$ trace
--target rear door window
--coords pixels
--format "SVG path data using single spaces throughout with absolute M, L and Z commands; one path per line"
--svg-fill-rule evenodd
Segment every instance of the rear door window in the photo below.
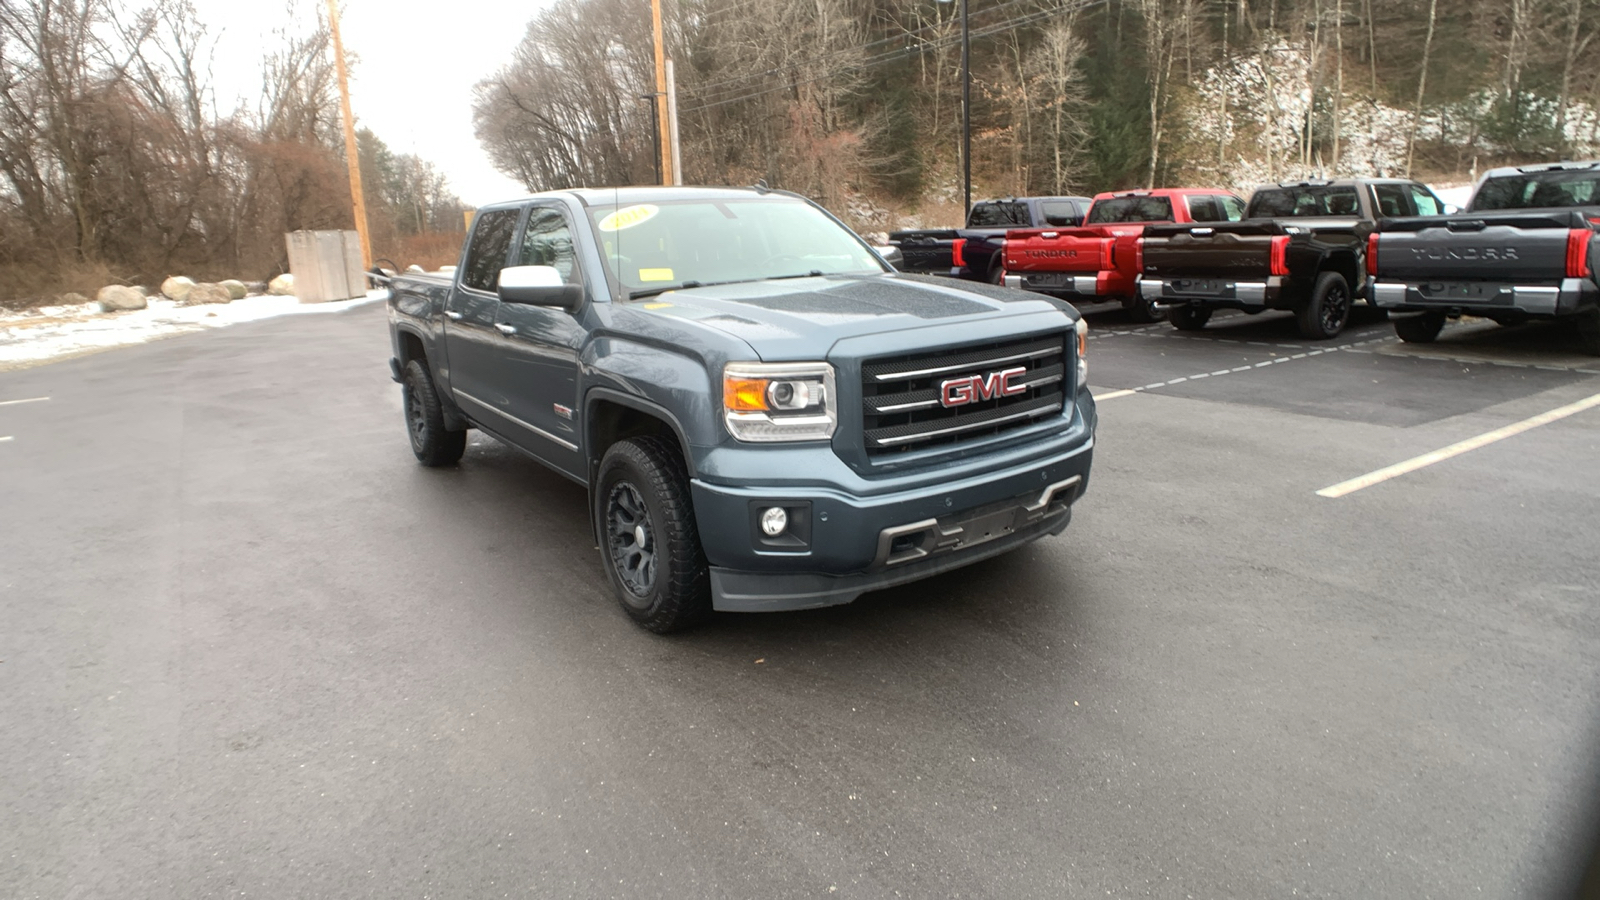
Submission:
M 1018 202 L 985 202 L 974 205 L 971 211 L 968 223 L 969 227 L 1029 227 L 1031 223 L 1026 205 Z
M 492 293 L 497 291 L 500 270 L 506 266 L 513 235 L 520 213 L 517 209 L 485 211 L 478 216 L 464 270 L 461 274 L 461 283 L 469 288 Z
M 1130 197 L 1114 197 L 1096 202 L 1091 209 L 1085 224 L 1137 223 L 1148 222 L 1167 222 L 1173 220 L 1171 201 L 1168 197 L 1134 196 Z
M 1373 190 L 1377 215 L 1381 217 L 1399 217 L 1413 214 L 1406 186 L 1395 184 L 1374 184 Z

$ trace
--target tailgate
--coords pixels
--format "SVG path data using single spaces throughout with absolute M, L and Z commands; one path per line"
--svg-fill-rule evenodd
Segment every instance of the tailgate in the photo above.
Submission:
M 1264 279 L 1271 270 L 1271 238 L 1283 233 L 1281 227 L 1271 221 L 1243 222 L 1201 226 L 1193 225 L 1151 225 L 1146 228 L 1143 248 L 1144 274 L 1155 276 L 1206 275 L 1236 277 L 1258 275 Z
M 952 243 L 958 234 L 954 229 L 897 232 L 890 235 L 890 242 L 899 245 L 903 260 L 902 270 L 947 273 L 953 266 Z
M 1488 280 L 1500 283 L 1559 280 L 1566 274 L 1569 233 L 1573 227 L 1583 227 L 1582 219 L 1566 215 L 1521 215 L 1509 216 L 1464 215 L 1445 219 L 1434 217 L 1383 220 L 1376 235 L 1376 275 L 1381 279 L 1413 281 L 1424 280 Z
M 1103 268 L 1111 268 L 1111 246 L 1115 240 L 1092 229 L 1031 229 L 1013 230 L 1007 233 L 1004 246 L 1006 270 L 1011 271 L 1076 272 L 1097 272 Z

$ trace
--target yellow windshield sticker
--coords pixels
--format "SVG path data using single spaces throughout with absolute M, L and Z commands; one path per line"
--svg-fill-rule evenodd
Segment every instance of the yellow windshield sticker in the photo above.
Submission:
M 670 268 L 641 268 L 639 271 L 639 280 L 641 283 L 650 282 L 655 282 L 670 281 L 674 280 L 674 271 Z
M 640 204 L 616 210 L 600 220 L 597 226 L 601 232 L 614 232 L 633 227 L 643 223 L 654 217 L 660 211 L 657 206 L 649 204 Z
M 659 302 L 655 303 L 649 303 L 643 305 L 645 309 L 655 310 L 670 308 L 674 305 L 673 304 L 664 302 Z

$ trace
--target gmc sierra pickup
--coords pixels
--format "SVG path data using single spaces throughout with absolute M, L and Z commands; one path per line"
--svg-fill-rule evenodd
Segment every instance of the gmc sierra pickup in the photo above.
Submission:
M 1252 314 L 1271 309 L 1293 310 L 1297 315 L 1300 333 L 1308 339 L 1331 339 L 1343 330 L 1362 282 L 1364 249 L 1373 224 L 1379 217 L 1429 215 L 1442 211 L 1442 204 L 1428 187 L 1415 181 L 1384 179 L 1292 182 L 1260 187 L 1253 194 L 1242 222 L 1147 226 L 1144 238 L 1143 296 L 1167 308 L 1169 321 L 1179 330 L 1200 330 L 1218 308 L 1238 309 Z
M 1098 194 L 1093 200 L 1083 226 L 1073 228 L 1008 230 L 1003 252 L 1006 285 L 1044 293 L 1078 304 L 1118 300 L 1135 322 L 1155 322 L 1164 316 L 1154 300 L 1143 298 L 1137 283 L 1142 271 L 1142 236 L 1147 223 L 1237 221 L 1243 218 L 1246 203 L 1238 196 L 1226 191 L 1192 189 L 1159 189 Z
M 1566 319 L 1574 323 L 1585 351 L 1600 356 L 1600 286 L 1597 274 L 1600 246 L 1600 161 L 1494 169 L 1483 176 L 1463 214 L 1441 217 L 1384 219 L 1369 239 L 1366 256 L 1370 295 L 1378 307 L 1410 315 L 1394 317 L 1395 333 L 1406 342 L 1432 342 L 1448 317 L 1472 314 L 1507 325 L 1535 318 Z
M 1003 275 L 1001 252 L 1009 229 L 1047 226 L 1068 227 L 1080 224 L 1091 201 L 1084 197 L 1024 197 L 983 201 L 972 205 L 965 228 L 903 231 L 890 233 L 890 243 L 900 249 L 903 261 L 898 267 L 903 271 L 947 276 L 999 284 Z
M 1088 484 L 1097 411 L 1085 384 L 1085 325 L 1065 303 L 1013 290 L 896 273 L 833 216 L 799 196 L 765 189 L 628 188 L 553 192 L 481 209 L 454 273 L 397 275 L 388 279 L 393 377 L 401 383 L 411 449 L 424 466 L 452 465 L 463 457 L 467 428 L 477 428 L 588 488 L 590 525 L 608 578 L 624 610 L 643 627 L 662 633 L 688 625 L 710 610 L 794 610 L 849 602 L 863 592 L 937 574 L 1062 531 Z

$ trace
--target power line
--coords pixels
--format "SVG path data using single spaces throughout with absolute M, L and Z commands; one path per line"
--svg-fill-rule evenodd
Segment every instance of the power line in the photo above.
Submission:
M 682 113 L 698 112 L 782 91 L 850 72 L 883 64 L 918 53 L 959 44 L 960 36 L 953 36 L 916 47 L 899 49 L 876 55 L 852 64 L 846 65 L 832 71 L 747 93 L 683 107 Z M 1083 0 L 1075 5 L 1042 10 L 972 31 L 969 40 L 988 36 L 1042 21 L 1060 13 L 1080 11 L 1104 4 L 1108 0 Z M 842 52 L 862 48 L 845 48 Z

